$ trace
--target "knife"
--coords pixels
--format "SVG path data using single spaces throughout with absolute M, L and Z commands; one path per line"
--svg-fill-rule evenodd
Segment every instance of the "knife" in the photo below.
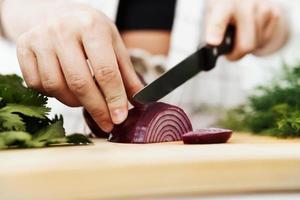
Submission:
M 232 51 L 234 44 L 235 28 L 233 25 L 229 25 L 226 30 L 224 38 L 220 45 L 216 46 L 207 45 L 199 49 L 194 53 L 185 59 L 163 74 L 158 78 L 151 83 L 147 85 L 135 94 L 133 96 L 133 100 L 141 104 L 145 104 L 157 101 L 194 76 L 198 73 L 202 71 L 208 71 L 214 68 L 217 60 L 219 56 L 230 53 Z

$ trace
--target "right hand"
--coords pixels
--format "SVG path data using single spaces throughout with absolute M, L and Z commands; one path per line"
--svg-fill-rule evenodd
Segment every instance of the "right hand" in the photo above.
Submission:
M 231 53 L 227 55 L 227 59 L 234 61 L 240 59 L 250 53 L 261 56 L 273 53 L 282 47 L 286 42 L 289 36 L 289 29 L 286 17 L 284 12 L 280 5 L 271 0 L 209 0 L 207 6 L 208 11 L 206 18 L 206 43 L 213 45 L 218 45 L 222 42 L 227 26 L 231 24 L 236 26 L 235 44 Z
M 58 11 L 56 18 L 48 20 L 45 24 L 41 24 L 22 34 L 17 41 L 17 53 L 19 62 L 23 76 L 27 85 L 45 94 L 56 98 L 65 104 L 71 106 L 84 106 L 93 118 L 102 129 L 107 132 L 111 131 L 114 124 L 118 124 L 126 119 L 128 112 L 128 102 L 126 93 L 130 96 L 142 87 L 142 85 L 133 68 L 127 51 L 115 26 L 108 18 L 95 9 L 85 6 L 65 8 L 61 15 Z M 90 64 L 90 69 L 88 65 L 87 58 Z

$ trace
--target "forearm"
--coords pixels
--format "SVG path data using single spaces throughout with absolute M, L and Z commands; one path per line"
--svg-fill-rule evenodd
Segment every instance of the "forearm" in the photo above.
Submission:
M 4 34 L 6 38 L 16 41 L 19 35 L 29 30 L 33 27 L 46 21 L 52 17 L 55 17 L 59 12 L 63 12 L 63 8 L 67 6 L 71 6 L 76 3 L 65 0 L 25 0 L 27 1 L 21 0 L 0 0 L 1 6 L 1 22 L 2 26 L 1 29 Z

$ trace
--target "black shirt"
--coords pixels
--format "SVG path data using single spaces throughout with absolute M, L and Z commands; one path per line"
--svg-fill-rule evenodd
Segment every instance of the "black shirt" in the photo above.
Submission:
M 120 0 L 119 4 L 117 17 L 116 24 L 120 31 L 127 30 L 171 30 L 172 28 L 175 11 L 176 0 Z

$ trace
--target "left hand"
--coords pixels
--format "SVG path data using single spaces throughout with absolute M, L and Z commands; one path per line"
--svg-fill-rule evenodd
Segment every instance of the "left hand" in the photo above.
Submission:
M 208 3 L 206 19 L 206 26 L 205 28 L 206 32 L 205 43 L 212 45 L 219 45 L 221 42 L 228 24 L 232 24 L 236 26 L 236 35 L 234 49 L 227 57 L 230 60 L 237 60 L 250 53 L 261 55 L 269 54 L 277 50 L 283 46 L 287 39 L 289 34 L 288 28 L 285 17 L 280 6 L 275 3 L 271 0 L 208 0 Z

